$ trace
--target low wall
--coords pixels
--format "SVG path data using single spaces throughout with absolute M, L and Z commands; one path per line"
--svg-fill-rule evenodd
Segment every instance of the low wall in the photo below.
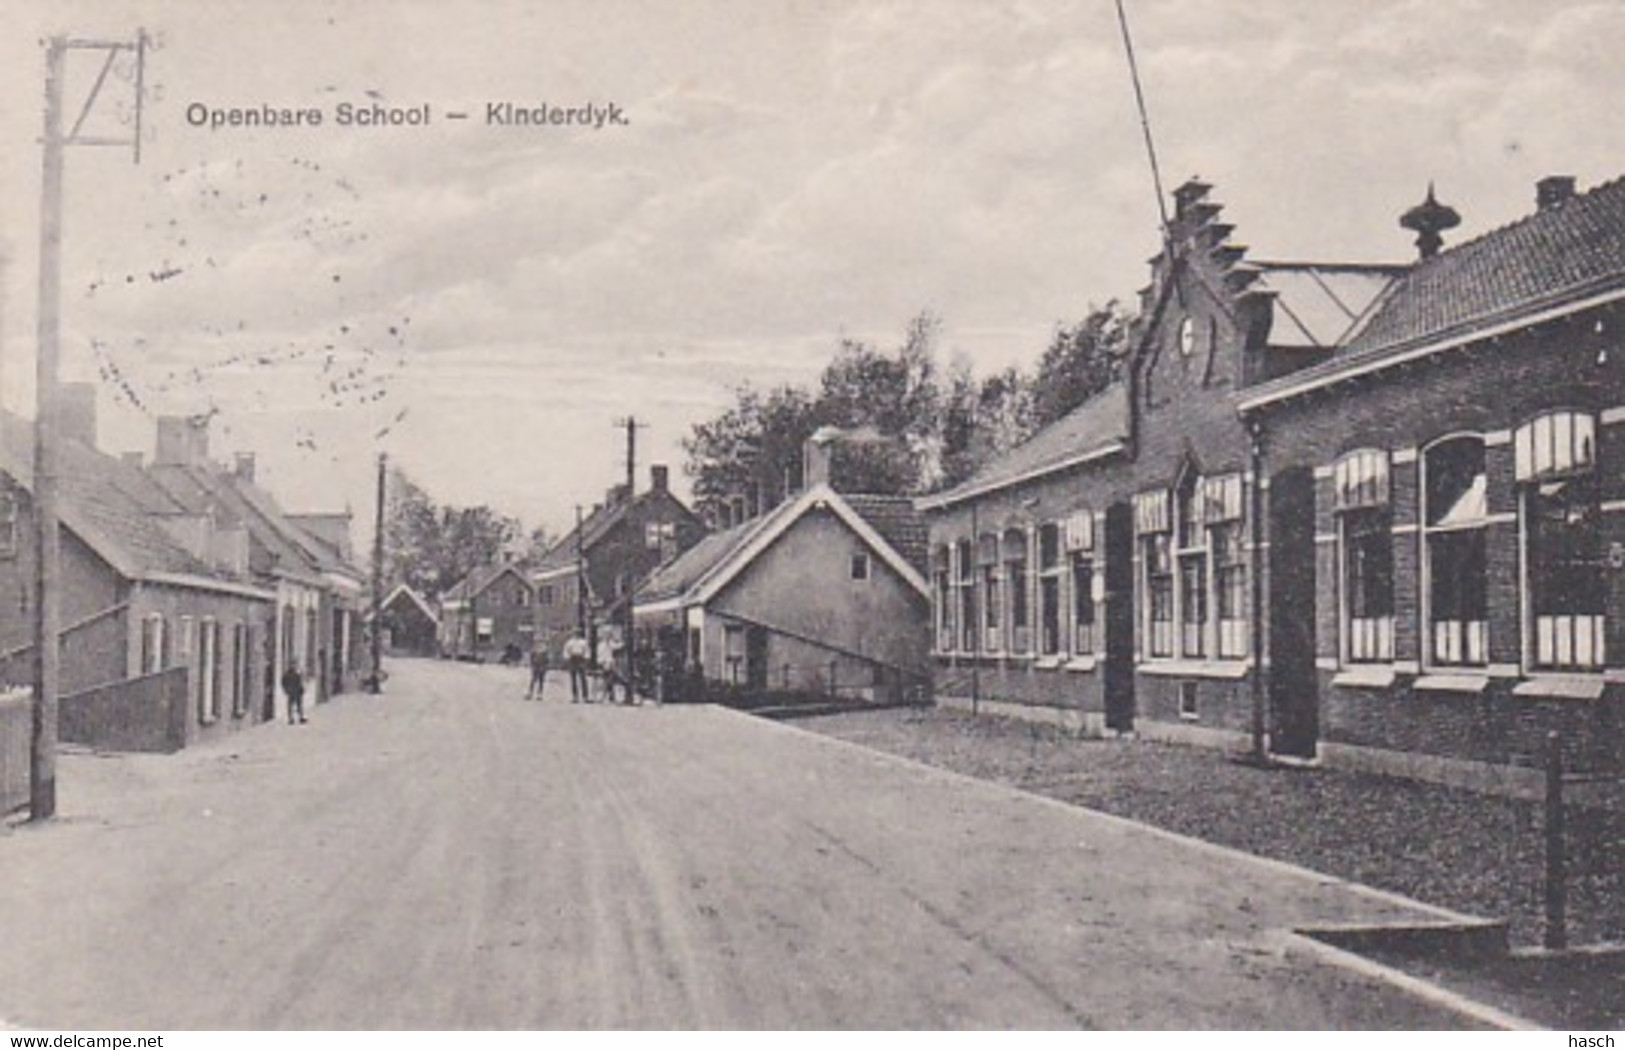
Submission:
M 172 752 L 185 747 L 189 702 L 189 671 L 183 666 L 149 675 L 110 684 L 62 698 L 59 707 L 59 739 L 113 751 Z
M 29 798 L 31 711 L 31 700 L 27 694 L 0 698 L 0 814 L 8 813 L 27 804 Z

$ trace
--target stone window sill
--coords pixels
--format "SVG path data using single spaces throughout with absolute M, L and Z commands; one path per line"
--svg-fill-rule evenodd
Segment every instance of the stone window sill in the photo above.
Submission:
M 1598 700 L 1604 695 L 1607 683 L 1601 675 L 1571 674 L 1536 674 L 1516 685 L 1513 690 L 1514 695 L 1521 697 Z
M 1140 663 L 1136 670 L 1143 675 L 1166 677 L 1188 677 L 1238 680 L 1245 677 L 1249 668 L 1246 661 L 1174 660 L 1157 660 Z
M 1097 658 L 1092 655 L 1081 655 L 1073 658 L 1063 665 L 1067 671 L 1082 673 L 1093 672 L 1097 666 Z
M 1416 679 L 1412 688 L 1419 691 L 1454 692 L 1474 694 L 1481 694 L 1487 687 L 1490 679 L 1487 674 L 1457 673 L 1429 673 Z
M 1333 677 L 1331 684 L 1338 687 L 1384 689 L 1392 687 L 1397 679 L 1397 673 L 1391 665 L 1356 665 L 1347 667 Z

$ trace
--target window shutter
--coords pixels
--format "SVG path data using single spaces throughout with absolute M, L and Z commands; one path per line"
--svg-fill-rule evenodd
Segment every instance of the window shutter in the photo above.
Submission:
M 1164 533 L 1171 530 L 1170 498 L 1168 490 L 1159 489 L 1140 493 L 1134 497 L 1135 520 L 1137 534 L 1147 534 Z
M 1339 460 L 1334 468 L 1335 507 L 1338 511 L 1385 505 L 1390 501 L 1391 490 L 1388 454 L 1384 451 L 1367 449 L 1349 453 Z
M 1543 415 L 1520 426 L 1515 433 L 1515 477 L 1520 482 L 1552 476 L 1584 472 L 1594 469 L 1596 460 L 1594 416 L 1586 413 L 1562 411 Z
M 1202 497 L 1200 501 L 1200 513 L 1204 524 L 1212 525 L 1239 520 L 1243 517 L 1242 479 L 1240 474 L 1229 474 L 1204 479 L 1202 483 Z
M 1068 552 L 1093 550 L 1095 544 L 1093 515 L 1087 511 L 1077 511 L 1067 517 L 1064 523 L 1064 545 Z

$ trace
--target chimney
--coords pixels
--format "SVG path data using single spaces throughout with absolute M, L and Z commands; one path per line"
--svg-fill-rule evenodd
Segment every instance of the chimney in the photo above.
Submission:
M 1537 210 L 1546 211 L 1557 207 L 1575 195 L 1576 180 L 1574 176 L 1552 175 L 1540 179 L 1536 184 L 1537 198 Z
M 237 478 L 249 484 L 254 484 L 256 476 L 256 457 L 254 452 L 239 452 L 234 454 L 234 473 Z
M 653 464 L 650 468 L 651 488 L 657 492 L 667 492 L 669 487 L 669 470 L 666 464 Z
M 836 427 L 826 426 L 820 428 L 803 443 L 803 489 L 809 489 L 820 484 L 830 484 L 833 446 L 839 435 L 839 431 Z
M 58 389 L 58 417 L 60 434 L 94 449 L 97 445 L 97 411 L 96 388 L 93 384 L 85 382 L 62 383 Z
M 208 459 L 208 417 L 196 416 L 161 416 L 157 421 L 157 439 L 154 463 L 161 466 L 169 465 L 198 466 L 205 465 Z

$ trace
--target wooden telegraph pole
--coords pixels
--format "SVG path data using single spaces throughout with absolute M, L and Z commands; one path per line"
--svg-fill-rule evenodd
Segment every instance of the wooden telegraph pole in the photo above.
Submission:
M 385 540 L 384 536 L 386 489 L 387 453 L 380 452 L 378 456 L 375 510 L 375 528 L 371 585 L 372 627 L 370 638 L 371 678 L 368 683 L 368 691 L 374 695 L 382 692 L 382 617 Z
M 629 572 L 623 576 L 623 601 L 622 656 L 624 665 L 622 669 L 627 702 L 633 701 L 633 637 L 635 626 L 634 618 L 633 593 L 636 581 L 633 575 Z M 630 509 L 636 489 L 636 431 L 642 425 L 635 416 L 630 415 L 616 422 L 616 426 L 625 428 L 626 452 L 626 487 L 625 498 Z
M 60 675 L 60 535 L 57 503 L 59 406 L 58 388 L 64 151 L 68 145 L 131 146 L 139 164 L 146 33 L 139 31 L 134 42 L 79 40 L 56 35 L 46 43 L 46 72 L 42 156 L 41 215 L 38 278 L 36 389 L 33 473 L 33 499 L 36 556 L 33 637 L 33 690 L 30 743 L 30 820 L 49 820 L 56 812 L 56 761 Z M 130 138 L 111 138 L 80 134 L 119 55 L 126 50 L 134 54 L 134 118 Z M 67 54 L 75 50 L 105 52 L 103 64 L 70 130 L 63 132 L 63 85 Z

